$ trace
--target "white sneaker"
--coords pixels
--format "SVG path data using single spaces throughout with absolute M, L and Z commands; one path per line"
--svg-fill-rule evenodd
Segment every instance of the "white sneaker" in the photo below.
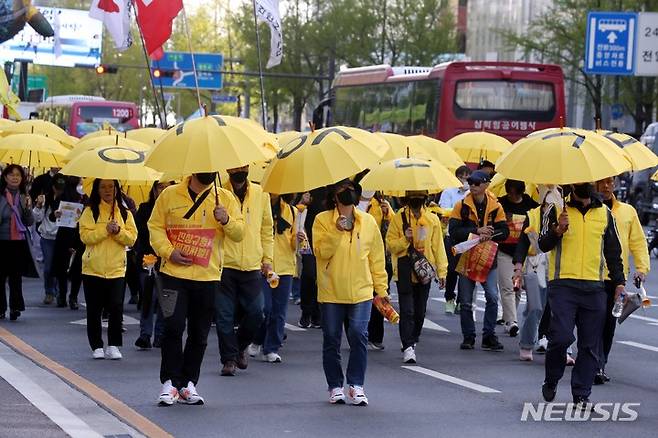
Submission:
M 282 359 L 279 354 L 275 353 L 272 353 L 274 352 L 263 355 L 263 359 L 265 362 L 274 363 L 281 363 Z
M 507 322 L 504 327 L 504 329 L 505 333 L 509 334 L 510 337 L 515 337 L 518 335 L 519 329 L 518 324 L 515 322 Z
M 171 380 L 167 380 L 162 387 L 161 393 L 158 399 L 158 404 L 161 406 L 170 406 L 174 404 L 179 398 L 179 394 L 177 389 L 172 386 Z
M 331 389 L 330 394 L 330 398 L 329 400 L 330 404 L 345 404 L 345 400 L 346 400 L 343 389 L 342 387 L 339 387 Z
M 250 357 L 254 357 L 258 356 L 261 351 L 261 347 L 262 346 L 251 343 L 247 348 L 247 353 L 248 353 Z
M 114 360 L 118 360 L 122 359 L 122 355 L 118 347 L 114 346 L 107 346 L 105 352 L 105 358 L 107 359 Z
M 357 406 L 368 406 L 368 400 L 364 392 L 363 387 L 350 385 L 348 392 L 348 399 L 350 404 Z
M 414 347 L 407 347 L 403 352 L 403 362 L 405 363 L 409 363 L 411 364 L 416 363 L 416 357 Z
M 538 341 L 538 345 L 535 351 L 540 354 L 545 354 L 547 349 L 548 344 L 548 340 L 545 335 Z
M 94 350 L 93 351 L 93 358 L 96 359 L 105 359 L 105 353 L 103 349 L 104 348 L 98 348 Z
M 455 314 L 456 304 L 455 298 L 450 300 L 446 300 L 445 305 L 445 313 L 448 314 Z
M 179 394 L 178 403 L 194 405 L 203 405 L 205 401 L 202 397 L 198 394 L 194 384 L 190 381 L 186 387 L 179 390 L 178 393 Z

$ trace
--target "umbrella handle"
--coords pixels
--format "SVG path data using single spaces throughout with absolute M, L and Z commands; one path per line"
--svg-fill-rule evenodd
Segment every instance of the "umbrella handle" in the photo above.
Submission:
M 215 179 L 213 180 L 215 195 L 215 205 L 218 206 L 219 206 L 219 200 L 217 186 L 217 180 Z M 221 178 L 218 173 L 217 176 L 218 174 L 217 178 Z M 220 180 L 220 185 L 221 183 L 221 179 Z

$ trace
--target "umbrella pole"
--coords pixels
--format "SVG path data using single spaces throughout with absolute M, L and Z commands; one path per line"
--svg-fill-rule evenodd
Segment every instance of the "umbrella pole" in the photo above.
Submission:
M 267 130 L 265 97 L 264 84 L 261 50 L 260 36 L 260 32 L 258 23 L 258 19 L 256 11 L 256 1 L 252 0 L 254 20 L 255 25 L 258 66 L 259 80 L 261 95 L 261 100 L 262 124 L 264 129 Z M 273 128 L 276 130 L 276 127 Z
M 214 179 L 213 182 L 214 186 L 215 198 L 215 205 L 218 206 L 219 206 L 218 192 L 217 185 L 217 179 Z M 218 172 L 218 174 L 217 178 L 221 178 Z M 221 185 L 221 181 L 220 179 L 220 183 Z
M 185 5 L 183 4 L 182 10 L 183 20 L 185 30 L 187 38 L 190 53 L 192 61 L 192 64 L 195 82 L 195 86 L 198 104 L 199 109 L 202 110 L 202 103 L 200 93 L 198 77 L 195 59 L 192 44 L 191 38 L 191 34 L 189 28 Z

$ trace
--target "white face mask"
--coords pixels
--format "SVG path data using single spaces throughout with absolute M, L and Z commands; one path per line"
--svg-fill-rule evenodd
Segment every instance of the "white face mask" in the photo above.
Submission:
M 83 185 L 81 184 L 80 184 L 76 187 L 76 191 L 77 189 L 78 194 L 83 195 L 85 194 L 84 191 Z

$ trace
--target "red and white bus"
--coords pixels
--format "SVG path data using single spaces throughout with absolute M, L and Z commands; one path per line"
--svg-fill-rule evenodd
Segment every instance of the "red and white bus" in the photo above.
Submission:
M 101 97 L 89 96 L 67 95 L 69 96 L 53 96 L 37 106 L 38 117 L 52 122 L 58 125 L 70 135 L 77 137 L 82 137 L 87 134 L 101 129 L 108 124 L 120 131 L 135 129 L 139 127 L 138 110 L 137 105 L 130 102 L 108 101 Z
M 431 67 L 392 67 L 385 65 L 345 69 L 338 73 L 333 84 L 330 113 L 327 118 L 328 124 L 359 127 L 373 131 L 393 132 L 405 135 L 424 134 L 445 141 L 463 132 L 484 130 L 504 137 L 513 142 L 536 130 L 559 126 L 561 117 L 565 117 L 564 79 L 561 67 L 556 65 L 502 62 L 450 62 Z M 314 115 L 316 125 L 323 122 L 319 106 Z

